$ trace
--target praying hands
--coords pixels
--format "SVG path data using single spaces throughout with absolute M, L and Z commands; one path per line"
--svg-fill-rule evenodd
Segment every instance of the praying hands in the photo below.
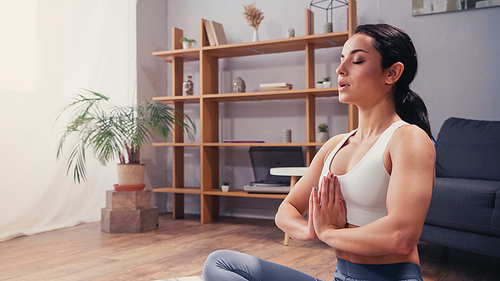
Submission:
M 342 200 L 339 181 L 338 178 L 331 173 L 327 173 L 329 174 L 321 179 L 319 189 L 314 186 L 310 194 L 309 205 L 309 214 L 308 227 L 310 232 L 314 231 L 315 236 L 321 240 L 322 233 L 326 230 L 331 229 L 340 229 L 345 227 L 346 223 L 346 212 L 344 200 Z

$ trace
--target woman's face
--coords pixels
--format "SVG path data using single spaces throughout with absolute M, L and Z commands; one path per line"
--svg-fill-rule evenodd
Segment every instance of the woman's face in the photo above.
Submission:
M 341 59 L 341 63 L 337 69 L 338 78 L 339 100 L 343 103 L 355 104 L 359 107 L 373 105 L 387 98 L 388 90 L 389 92 L 392 86 L 385 83 L 385 73 L 381 66 L 381 56 L 373 46 L 373 38 L 363 33 L 358 33 L 351 37 L 345 44 L 342 51 Z

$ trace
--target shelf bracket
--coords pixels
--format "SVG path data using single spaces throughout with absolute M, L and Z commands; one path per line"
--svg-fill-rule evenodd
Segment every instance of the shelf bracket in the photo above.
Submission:
M 329 39 L 326 40 L 326 41 L 331 44 L 335 46 L 339 45 L 333 41 Z
M 181 56 L 184 58 L 191 60 L 198 60 L 194 57 L 182 54 Z
M 257 50 L 252 48 L 248 47 L 248 50 L 252 51 L 259 54 L 264 54 L 264 52 L 260 51 Z

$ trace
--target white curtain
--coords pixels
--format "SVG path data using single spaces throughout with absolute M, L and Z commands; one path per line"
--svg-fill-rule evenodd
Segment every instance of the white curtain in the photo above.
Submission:
M 77 93 L 83 93 L 87 89 L 107 94 L 119 104 L 130 104 L 136 101 L 137 78 L 136 65 L 136 0 L 0 0 L 0 241 L 22 235 L 27 235 L 75 225 L 84 222 L 100 221 L 100 209 L 105 206 L 105 191 L 111 189 L 116 181 L 116 166 L 112 162 L 106 167 L 101 166 L 92 156 L 87 157 L 88 179 L 86 183 L 75 185 L 71 174 L 66 176 L 66 157 L 56 161 L 56 147 L 66 120 L 55 121 L 57 111 Z M 64 155 L 68 156 L 69 144 Z

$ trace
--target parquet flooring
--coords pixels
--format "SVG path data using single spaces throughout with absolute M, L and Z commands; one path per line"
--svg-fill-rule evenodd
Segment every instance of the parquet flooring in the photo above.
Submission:
M 222 218 L 220 221 L 208 224 L 200 224 L 198 215 L 179 220 L 173 220 L 170 214 L 160 215 L 160 226 L 158 230 L 139 234 L 108 234 L 100 231 L 100 223 L 91 223 L 30 236 L 21 237 L 0 243 L 0 280 L 143 280 L 147 281 L 188 276 L 201 275 L 202 266 L 208 254 L 217 249 L 229 249 L 244 252 L 268 260 L 292 267 L 324 280 L 332 280 L 336 258 L 327 245 L 319 242 L 306 242 L 291 240 L 290 246 L 282 246 L 283 233 L 269 220 L 234 218 Z M 483 281 L 500 280 L 500 260 L 431 244 L 421 243 L 419 247 L 422 263 L 422 271 L 426 281 L 437 280 L 478 280 Z

